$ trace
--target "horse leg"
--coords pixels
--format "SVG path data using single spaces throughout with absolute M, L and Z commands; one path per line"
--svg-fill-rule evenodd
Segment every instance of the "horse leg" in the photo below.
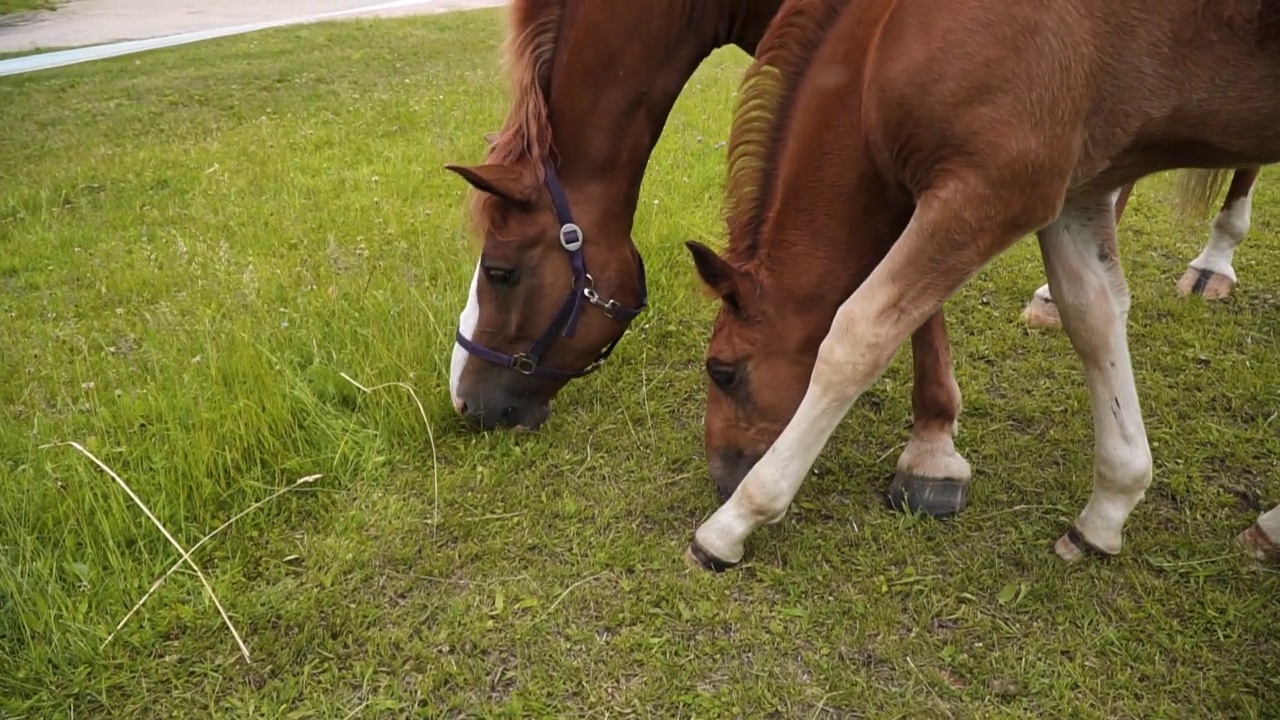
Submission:
M 1260 166 L 1238 169 L 1234 172 L 1221 209 L 1212 222 L 1209 240 L 1199 255 L 1189 263 L 1188 268 L 1175 285 L 1179 296 L 1199 295 L 1209 300 L 1226 298 L 1235 287 L 1237 280 L 1232 264 L 1233 255 L 1249 229 L 1251 218 L 1251 204 L 1254 187 L 1260 171 Z
M 914 369 L 912 437 L 897 463 L 896 472 L 887 494 L 887 501 L 893 509 L 910 513 L 921 512 L 936 518 L 948 517 L 961 511 L 967 502 L 971 469 L 967 460 L 956 451 L 953 440 L 962 403 L 960 388 L 954 376 L 943 312 L 940 308 L 911 336 Z
M 705 569 L 719 570 L 734 566 L 742 557 L 746 538 L 758 528 L 783 517 L 809 469 L 852 403 L 883 374 L 902 342 L 943 306 L 944 301 L 993 257 L 1024 235 L 1056 217 L 1062 187 L 1046 187 L 1011 197 L 1000 189 L 1009 185 L 1008 177 L 998 182 L 967 176 L 952 176 L 947 183 L 924 194 L 902 236 L 866 280 L 839 309 L 819 350 L 806 393 L 788 425 L 727 501 L 698 528 L 685 558 Z
M 1237 540 L 1249 550 L 1257 560 L 1280 560 L 1280 505 L 1277 505 L 1259 517 L 1255 523 L 1237 536 Z
M 1054 545 L 1058 555 L 1069 562 L 1080 559 L 1086 549 L 1114 556 L 1121 550 L 1123 525 L 1151 481 L 1152 461 L 1127 345 L 1127 321 L 1130 299 L 1119 257 L 1115 252 L 1114 205 L 1108 197 L 1069 202 L 1059 219 L 1037 233 L 1045 269 L 1071 343 L 1082 361 L 1092 409 L 1095 447 L 1093 491 L 1089 501 L 1070 528 Z
M 1060 313 L 1053 300 L 1049 286 L 1047 282 L 1035 291 L 1032 298 L 1026 305 L 1022 314 L 1022 318 L 1029 326 L 1044 328 L 1061 328 L 1061 322 Z M 1115 216 L 1117 225 L 1126 207 L 1135 183 L 1129 183 L 1120 189 L 1115 205 Z M 1118 250 L 1113 247 L 1117 255 Z M 1113 237 L 1112 244 L 1116 243 Z

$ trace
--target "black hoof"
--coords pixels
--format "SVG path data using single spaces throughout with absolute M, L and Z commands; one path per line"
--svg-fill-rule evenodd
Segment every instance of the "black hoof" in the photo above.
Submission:
M 945 478 L 930 478 L 899 472 L 895 476 L 888 490 L 886 499 L 889 506 L 896 511 L 912 513 L 922 512 L 931 517 L 940 519 L 950 517 L 960 512 L 967 504 L 969 482 Z
M 740 563 L 720 560 L 699 546 L 695 539 L 688 547 L 685 554 L 686 560 L 696 567 L 716 573 L 721 573 L 735 567 Z
M 1070 548 L 1063 548 L 1062 543 L 1067 543 L 1083 555 L 1087 555 L 1099 559 L 1108 559 L 1114 557 L 1114 555 L 1098 548 L 1086 540 L 1072 523 L 1063 536 L 1054 545 L 1055 552 L 1065 557 L 1064 551 L 1070 555 Z

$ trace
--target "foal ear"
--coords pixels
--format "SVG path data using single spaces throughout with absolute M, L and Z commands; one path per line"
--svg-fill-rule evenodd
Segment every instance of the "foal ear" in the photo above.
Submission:
M 484 133 L 484 139 L 491 150 L 497 142 L 501 134 L 495 132 Z
M 501 164 L 488 164 L 473 166 L 466 166 L 447 164 L 445 168 L 459 175 L 475 188 L 504 199 L 518 205 L 530 206 L 535 204 L 535 197 L 524 174 L 517 167 Z
M 727 304 L 735 312 L 741 312 L 740 296 L 740 284 L 738 278 L 738 271 L 712 250 L 704 245 L 695 241 L 687 241 L 685 244 L 692 256 L 698 275 L 708 290 Z

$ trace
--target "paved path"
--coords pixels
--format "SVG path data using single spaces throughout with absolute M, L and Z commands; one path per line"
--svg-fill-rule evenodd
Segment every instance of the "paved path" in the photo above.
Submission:
M 284 25 L 342 18 L 395 16 L 433 13 L 506 5 L 508 0 L 67 0 L 55 12 L 21 13 L 0 19 L 0 52 L 27 51 L 50 47 L 93 46 L 0 61 L 0 75 L 25 72 Z

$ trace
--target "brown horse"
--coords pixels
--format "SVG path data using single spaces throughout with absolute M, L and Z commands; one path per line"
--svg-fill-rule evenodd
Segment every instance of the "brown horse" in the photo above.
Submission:
M 866 0 L 850 4 L 815 49 L 782 36 L 783 18 L 821 0 L 790 0 L 772 27 L 744 81 L 734 137 L 744 174 L 727 185 L 740 216 L 730 220 L 730 261 L 694 251 L 700 275 L 724 300 L 708 350 L 709 364 L 734 382 L 711 381 L 716 398 L 707 407 L 708 436 L 773 443 L 731 496 L 698 530 L 686 556 L 704 568 L 721 569 L 739 561 L 752 531 L 783 516 L 813 462 L 850 406 L 884 371 L 901 343 L 982 267 L 1020 238 L 1035 232 L 1065 328 L 1084 366 L 1096 430 L 1093 497 L 1054 548 L 1063 559 L 1076 560 L 1089 550 L 1113 555 L 1121 550 L 1123 524 L 1150 482 L 1152 463 L 1127 344 L 1128 290 L 1114 246 L 1117 189 L 1152 173 L 1178 168 L 1236 168 L 1280 161 L 1280 0 L 1240 3 L 1230 0 Z
M 568 380 L 590 373 L 607 357 L 647 300 L 643 264 L 630 235 L 645 167 L 679 93 L 705 57 L 718 47 L 734 44 L 751 54 L 782 0 L 667 0 L 639 3 L 592 0 L 513 0 L 509 10 L 509 33 L 504 52 L 511 81 L 512 104 L 500 133 L 492 139 L 486 164 L 448 167 L 472 185 L 472 220 L 483 247 L 460 323 L 451 365 L 450 388 L 455 408 L 482 427 L 536 427 L 548 417 L 550 400 Z
M 1194 295 L 1210 300 L 1224 299 L 1235 289 L 1237 278 L 1232 263 L 1235 252 L 1248 231 L 1251 219 L 1252 195 L 1261 167 L 1253 166 L 1238 169 L 1233 173 L 1220 209 L 1211 222 L 1209 239 L 1199 255 L 1193 259 L 1175 285 L 1178 294 L 1184 297 Z M 1061 319 L 1048 286 L 1044 284 L 1036 290 L 1021 314 L 1023 318 L 1032 327 L 1061 327 Z M 1121 190 L 1116 205 L 1116 219 L 1118 224 L 1135 183 L 1128 183 Z

